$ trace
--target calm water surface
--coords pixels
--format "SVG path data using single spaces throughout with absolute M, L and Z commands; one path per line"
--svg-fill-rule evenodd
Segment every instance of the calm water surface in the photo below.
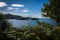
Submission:
M 25 26 L 36 26 L 37 24 L 36 20 L 20 20 L 11 19 L 7 20 L 12 24 L 12 26 L 17 28 L 21 28 Z M 43 22 L 45 22 L 52 25 L 52 26 L 56 26 L 56 22 L 52 20 L 44 19 L 46 20 L 42 19 L 38 21 Z

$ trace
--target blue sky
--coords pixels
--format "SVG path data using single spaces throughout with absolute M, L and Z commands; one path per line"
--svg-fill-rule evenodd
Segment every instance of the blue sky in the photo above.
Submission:
M 14 15 L 20 15 L 26 17 L 38 17 L 38 18 L 42 17 L 41 12 L 41 8 L 43 8 L 43 4 L 46 3 L 48 3 L 48 0 L 0 0 L 0 12 L 2 12 L 6 13 L 7 12 Z

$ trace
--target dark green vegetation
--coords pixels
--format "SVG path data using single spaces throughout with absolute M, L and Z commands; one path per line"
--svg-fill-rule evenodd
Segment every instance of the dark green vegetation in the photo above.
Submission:
M 26 26 L 25 28 L 21 29 L 17 29 L 12 27 L 11 24 L 6 21 L 2 15 L 1 13 L 0 16 L 0 40 L 60 40 L 60 27 L 53 28 L 52 26 L 43 22 L 44 23 L 39 23 L 41 22 L 37 21 L 38 25 L 34 27 L 30 27 Z
M 43 22 L 44 23 L 41 23 L 37 21 L 38 25 L 35 27 L 30 27 L 32 28 L 26 27 L 22 29 L 18 29 L 14 28 L 11 26 L 7 26 L 7 24 L 4 20 L 6 28 L 5 26 L 5 29 L 3 25 L 3 28 L 0 28 L 0 40 L 60 40 L 59 36 L 60 38 L 59 34 L 60 36 L 60 27 L 52 28 L 52 26 Z
M 49 3 L 45 4 L 44 3 L 44 8 L 42 8 L 43 13 L 44 11 L 43 15 L 47 17 L 49 17 L 56 21 L 58 26 L 59 24 L 60 26 L 60 0 L 49 0 Z
M 44 4 L 45 6 L 42 10 L 44 11 L 42 12 L 48 13 L 46 15 L 42 14 L 45 16 L 48 16 L 55 20 L 57 22 L 58 26 L 57 27 L 53 27 L 50 25 L 43 22 L 44 23 L 39 23 L 41 22 L 37 21 L 38 25 L 34 27 L 30 27 L 29 29 L 29 26 L 22 29 L 17 29 L 12 27 L 10 23 L 5 20 L 2 13 L 0 13 L 0 40 L 60 40 L 60 25 L 59 27 L 60 20 L 59 22 L 60 18 L 60 13 L 59 15 L 60 11 L 59 12 L 60 8 L 60 4 L 59 6 L 60 0 L 50 0 L 50 4 Z

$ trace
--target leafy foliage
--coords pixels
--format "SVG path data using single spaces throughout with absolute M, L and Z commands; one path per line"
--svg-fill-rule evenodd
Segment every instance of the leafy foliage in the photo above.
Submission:
M 54 28 L 50 25 L 44 22 L 40 23 L 41 22 L 37 21 L 38 25 L 34 27 L 28 27 L 30 26 L 25 27 L 22 29 L 17 29 L 12 27 L 12 25 L 6 20 L 1 18 L 3 17 L 2 15 L 1 17 L 0 23 L 1 21 L 0 26 L 0 40 L 60 40 L 59 36 L 60 38 L 60 27 L 56 28 Z
M 52 39 L 50 37 L 51 32 L 53 28 L 49 25 L 45 23 L 39 23 L 41 24 L 37 23 L 39 24 L 35 27 L 30 27 L 29 29 L 29 26 L 25 28 L 21 29 L 17 29 L 12 27 L 13 26 L 8 27 L 4 32 L 5 35 L 6 33 L 7 39 L 8 37 L 12 39 L 10 40 L 47 40 L 50 39 L 48 40 Z M 48 38 L 49 39 L 47 39 L 47 38 Z
M 29 26 L 25 28 L 21 29 L 17 29 L 12 27 L 13 26 L 10 26 L 7 28 L 2 32 L 0 32 L 0 39 L 3 40 L 60 40 L 59 36 L 60 38 L 59 34 L 60 35 L 59 31 L 60 33 L 60 28 L 59 27 L 57 28 L 51 28 L 53 27 L 45 23 L 41 23 L 39 24 L 35 27 L 33 27 L 29 28 Z M 1 30 L 0 29 L 0 31 L 1 31 Z
M 47 17 L 49 17 L 53 19 L 57 22 L 57 25 L 60 25 L 60 0 L 49 0 L 49 3 L 45 4 L 44 3 L 44 8 L 42 8 L 42 12 L 44 12 L 43 15 Z

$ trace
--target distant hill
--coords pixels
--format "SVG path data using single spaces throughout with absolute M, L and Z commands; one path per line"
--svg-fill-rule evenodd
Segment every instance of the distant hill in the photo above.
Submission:
M 12 19 L 23 20 L 38 20 L 38 18 L 34 18 L 28 17 L 24 17 L 16 15 L 9 14 L 5 14 L 3 15 L 5 19 Z

